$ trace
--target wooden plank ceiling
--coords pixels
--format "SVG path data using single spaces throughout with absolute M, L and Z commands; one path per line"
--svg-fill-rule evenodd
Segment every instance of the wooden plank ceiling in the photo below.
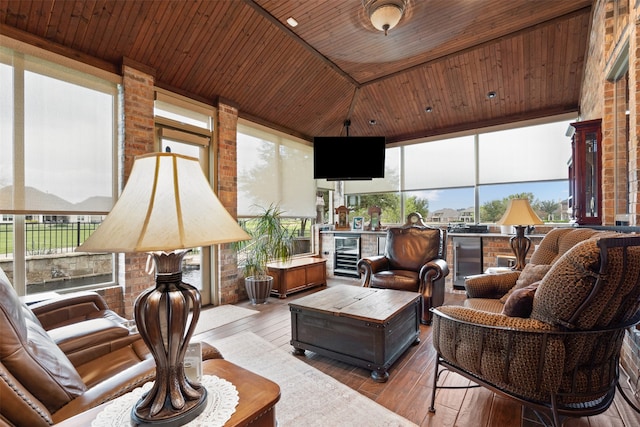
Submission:
M 389 143 L 577 111 L 591 18 L 591 0 L 409 0 L 402 21 L 386 35 L 371 26 L 361 0 L 166 0 L 144 1 L 99 0 L 0 0 L 1 33 L 115 71 L 126 58 L 154 69 L 157 85 L 213 104 L 220 97 L 239 107 L 240 115 L 309 140 L 316 135 L 345 135 L 344 121 L 350 119 L 349 135 L 385 135 Z M 292 29 L 285 22 L 291 16 L 300 24 Z M 491 90 L 497 94 L 493 99 L 486 96 Z

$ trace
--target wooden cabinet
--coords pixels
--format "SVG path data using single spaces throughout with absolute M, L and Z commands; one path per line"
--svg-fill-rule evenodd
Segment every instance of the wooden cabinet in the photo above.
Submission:
M 268 270 L 268 274 L 274 278 L 273 287 L 271 293 L 285 299 L 288 294 L 316 286 L 322 286 L 326 285 L 326 260 L 321 258 L 310 257 L 304 258 L 295 258 L 290 261 L 285 263 L 277 262 L 267 264 Z
M 601 160 L 601 119 L 592 120 L 570 123 L 575 130 L 572 139 L 572 157 L 569 162 L 569 206 L 573 220 L 580 225 L 602 225 Z

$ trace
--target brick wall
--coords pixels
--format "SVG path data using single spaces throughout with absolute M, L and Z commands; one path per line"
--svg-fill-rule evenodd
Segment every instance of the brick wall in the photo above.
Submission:
M 218 105 L 217 122 L 215 128 L 217 144 L 216 155 L 218 172 L 217 181 L 217 195 L 223 205 L 233 217 L 237 219 L 237 131 L 238 109 L 219 100 Z M 219 245 L 219 296 L 220 304 L 231 304 L 248 298 L 244 286 L 244 282 L 238 272 L 236 252 L 230 244 Z
M 142 154 L 150 153 L 155 151 L 154 129 L 154 77 L 151 70 L 147 70 L 138 64 L 131 64 L 125 60 L 122 68 L 123 76 L 124 135 L 124 144 L 120 160 L 123 167 L 122 188 L 130 174 L 135 157 Z M 119 274 L 118 283 L 124 287 L 123 304 L 125 317 L 132 318 L 135 299 L 144 290 L 154 284 L 154 277 L 146 272 L 147 253 L 129 253 L 118 255 Z
M 638 99 L 637 92 L 640 88 L 640 52 L 637 51 L 640 34 L 640 25 L 638 21 L 638 7 L 636 2 L 597 0 L 594 4 L 593 19 L 588 49 L 580 103 L 580 115 L 583 120 L 602 118 L 602 142 L 601 147 L 603 165 L 602 176 L 603 187 L 607 189 L 603 194 L 603 218 L 605 224 L 614 225 L 615 213 L 624 213 L 628 199 L 627 211 L 630 215 L 630 225 L 640 225 L 638 198 L 638 177 L 640 173 L 640 148 L 638 142 Z M 622 348 L 621 365 L 631 379 L 630 383 L 636 393 L 639 391 L 638 387 L 640 368 L 640 340 L 638 329 L 635 328 L 627 334 Z M 621 55 L 621 48 L 627 39 L 629 43 L 629 78 L 628 83 L 624 80 L 612 81 L 608 79 L 608 69 Z M 627 117 L 624 113 L 627 84 L 629 88 L 629 134 L 628 139 L 621 130 Z M 627 6 L 631 5 L 632 9 L 628 11 Z

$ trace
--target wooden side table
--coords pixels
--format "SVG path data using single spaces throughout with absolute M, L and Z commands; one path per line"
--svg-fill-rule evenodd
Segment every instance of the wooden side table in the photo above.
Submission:
M 326 259 L 315 257 L 306 257 L 304 258 L 295 258 L 286 263 L 279 262 L 275 262 L 267 264 L 268 272 L 274 279 L 271 293 L 285 299 L 288 294 L 317 286 L 322 286 L 326 285 Z
M 276 383 L 223 359 L 210 359 L 203 362 L 203 374 L 210 375 L 215 375 L 232 383 L 238 391 L 239 401 L 235 411 L 229 420 L 225 423 L 225 427 L 243 427 L 247 426 L 254 427 L 273 427 L 277 426 L 275 410 L 275 404 L 280 400 L 280 388 Z M 61 427 L 84 426 L 90 426 L 92 422 L 109 402 L 108 402 L 56 424 Z

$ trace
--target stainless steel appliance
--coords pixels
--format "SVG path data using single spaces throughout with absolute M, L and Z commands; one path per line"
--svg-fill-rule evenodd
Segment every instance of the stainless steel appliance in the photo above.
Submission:
M 335 256 L 334 269 L 334 275 L 338 275 L 356 277 L 361 277 L 357 269 L 357 263 L 361 256 L 360 251 L 360 234 L 336 234 L 334 237 L 334 252 Z

